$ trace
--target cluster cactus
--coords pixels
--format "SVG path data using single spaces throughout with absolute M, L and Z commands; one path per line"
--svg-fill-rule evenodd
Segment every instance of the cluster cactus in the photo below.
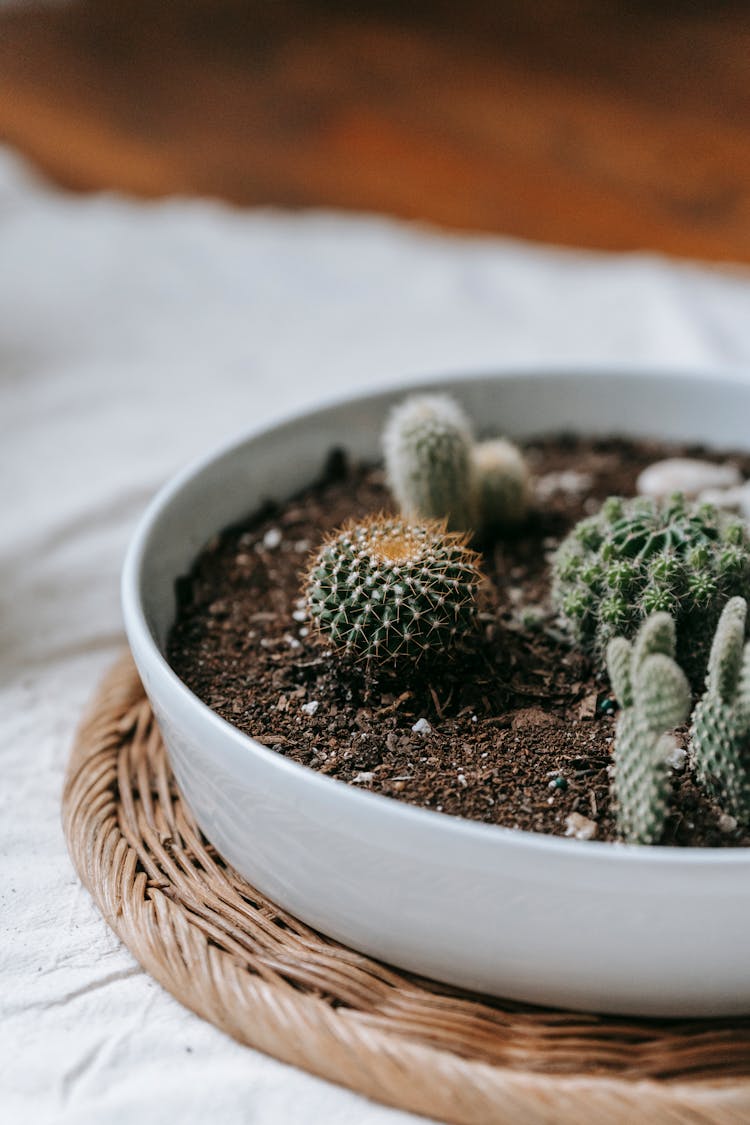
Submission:
M 705 672 L 708 651 L 721 610 L 729 598 L 750 589 L 750 542 L 744 522 L 707 504 L 690 503 L 678 493 L 665 502 L 642 497 L 631 500 L 609 497 L 598 513 L 579 522 L 562 543 L 553 561 L 553 600 L 576 644 L 601 662 L 610 639 L 617 636 L 632 637 L 641 622 L 653 612 L 666 612 L 675 618 L 679 659 L 694 684 L 699 684 Z
M 344 527 L 328 539 L 310 565 L 305 584 L 306 597 L 313 626 L 341 653 L 368 666 L 410 669 L 412 665 L 436 656 L 445 657 L 456 651 L 476 627 L 477 613 L 476 595 L 481 577 L 476 553 L 468 548 L 465 536 L 447 531 L 444 522 L 428 521 L 415 525 L 379 514 Z
M 619 835 L 628 843 L 655 844 L 661 839 L 668 813 L 671 775 L 668 759 L 675 746 L 669 732 L 686 721 L 690 711 L 691 693 L 687 678 L 675 660 L 675 625 L 668 613 L 660 612 L 650 616 L 642 624 L 633 643 L 620 636 L 610 640 L 607 651 L 607 663 L 613 690 L 622 710 L 617 722 L 613 775 L 613 791 Z
M 521 521 L 526 514 L 530 490 L 528 469 L 521 453 L 512 443 L 500 439 L 476 444 L 469 419 L 454 400 L 445 395 L 425 394 L 408 397 L 392 411 L 383 434 L 383 446 L 388 483 L 403 516 L 408 520 L 446 519 L 450 528 L 483 532 Z
M 709 659 L 705 693 L 696 706 L 692 720 L 690 740 L 690 759 L 698 780 L 723 809 L 743 824 L 750 824 L 750 644 L 745 641 L 747 610 L 746 599 L 736 596 L 726 604 L 718 624 Z

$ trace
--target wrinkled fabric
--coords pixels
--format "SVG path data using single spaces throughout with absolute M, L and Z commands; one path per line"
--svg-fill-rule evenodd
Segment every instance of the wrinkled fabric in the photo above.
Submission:
M 625 362 L 656 367 L 744 367 L 750 360 L 750 275 L 743 270 L 698 268 L 653 257 L 574 253 L 492 238 L 459 236 L 376 217 L 231 209 L 215 202 L 177 199 L 145 204 L 110 195 L 72 197 L 41 184 L 12 153 L 0 149 L 0 603 L 0 1084 L 4 1121 L 66 1125 L 181 1122 L 399 1125 L 417 1118 L 386 1109 L 240 1046 L 182 1007 L 143 972 L 107 927 L 73 873 L 59 824 L 63 770 L 76 722 L 97 681 L 123 643 L 117 577 L 128 539 L 150 495 L 176 468 L 238 431 L 343 390 L 384 386 L 408 376 L 512 364 Z

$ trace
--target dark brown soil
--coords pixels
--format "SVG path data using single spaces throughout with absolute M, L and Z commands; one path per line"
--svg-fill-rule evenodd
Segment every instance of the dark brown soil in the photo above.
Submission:
M 425 668 L 411 682 L 367 679 L 335 657 L 311 635 L 300 598 L 301 577 L 308 557 L 327 532 L 352 517 L 391 506 L 380 471 L 346 467 L 334 456 L 322 481 L 279 510 L 271 507 L 209 543 L 178 587 L 178 615 L 169 643 L 169 662 L 190 688 L 222 717 L 283 755 L 347 783 L 423 807 L 484 822 L 554 834 L 571 834 L 569 816 L 577 814 L 600 841 L 614 839 L 607 773 L 617 715 L 606 684 L 559 633 L 548 603 L 548 557 L 568 528 L 609 494 L 633 494 L 637 473 L 654 459 L 677 452 L 705 456 L 704 451 L 614 439 L 599 442 L 560 436 L 528 444 L 527 453 L 539 482 L 537 503 L 525 526 L 485 551 L 481 615 L 483 635 L 474 650 L 453 667 Z M 675 795 L 665 843 L 718 846 L 749 845 L 750 837 L 720 825 L 720 811 L 702 796 L 685 770 L 675 773 Z M 413 730 L 421 719 L 430 725 L 426 734 Z M 737 457 L 742 469 L 750 474 L 750 459 Z

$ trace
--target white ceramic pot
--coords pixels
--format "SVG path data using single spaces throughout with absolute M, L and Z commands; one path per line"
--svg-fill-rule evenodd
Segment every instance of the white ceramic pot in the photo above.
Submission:
M 336 939 L 393 964 L 447 982 L 519 1000 L 617 1013 L 652 1015 L 710 1015 L 750 1013 L 750 850 L 652 848 L 566 840 L 470 822 L 363 792 L 292 762 L 254 741 L 218 717 L 177 678 L 163 656 L 175 609 L 174 587 L 209 537 L 270 499 L 283 500 L 318 476 L 331 446 L 345 447 L 354 458 L 376 459 L 384 413 L 409 387 L 397 391 L 339 402 L 235 441 L 184 472 L 157 495 L 139 524 L 122 576 L 124 613 L 131 649 L 162 730 L 178 783 L 206 836 L 250 882 L 282 907 Z M 728 377 L 620 372 L 524 372 L 445 380 L 430 385 L 454 393 L 485 432 L 522 436 L 564 430 L 699 440 L 721 447 L 749 447 L 750 385 Z

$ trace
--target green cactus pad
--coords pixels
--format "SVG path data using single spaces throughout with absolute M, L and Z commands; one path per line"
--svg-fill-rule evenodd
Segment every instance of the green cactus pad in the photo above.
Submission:
M 624 842 L 648 845 L 658 844 L 662 838 L 668 814 L 671 788 L 670 770 L 666 760 L 671 749 L 671 742 L 663 736 L 654 738 L 651 729 L 629 713 L 620 721 L 618 740 L 621 748 L 620 759 L 617 764 L 613 791 L 616 811 L 618 834 Z
M 698 780 L 723 809 L 745 825 L 750 824 L 750 643 L 745 642 L 747 604 L 744 598 L 738 597 L 730 600 L 725 607 L 718 624 L 709 659 L 706 691 L 694 710 L 690 740 L 690 755 Z
M 318 631 L 339 651 L 357 661 L 375 665 L 408 667 L 434 656 L 444 657 L 457 649 L 476 628 L 476 594 L 481 577 L 476 553 L 467 548 L 465 537 L 445 530 L 444 524 L 432 521 L 414 526 L 397 518 L 378 514 L 359 524 L 349 524 L 327 540 L 310 566 L 306 581 L 306 595 L 311 618 Z
M 742 521 L 707 504 L 691 504 L 678 494 L 664 502 L 642 497 L 630 500 L 608 499 L 598 514 L 580 521 L 563 542 L 553 561 L 553 599 L 576 645 L 602 663 L 609 640 L 616 636 L 632 637 L 645 617 L 657 612 L 666 612 L 676 620 L 678 658 L 694 685 L 702 681 L 713 633 L 722 609 L 730 597 L 750 591 L 750 537 Z
M 416 521 L 427 519 L 446 520 L 450 528 L 465 530 L 472 526 L 473 514 L 473 434 L 469 419 L 455 401 L 446 395 L 425 394 L 408 397 L 391 412 L 383 434 L 383 446 L 388 484 L 405 519 Z
M 619 836 L 628 843 L 657 844 L 662 837 L 668 812 L 671 784 L 668 757 L 674 745 L 668 733 L 686 720 L 690 710 L 691 696 L 689 682 L 675 660 L 675 628 L 673 620 L 666 613 L 658 613 L 644 620 L 633 644 L 621 637 L 613 638 L 608 644 L 607 660 L 612 686 L 622 710 L 617 722 L 612 789 Z

